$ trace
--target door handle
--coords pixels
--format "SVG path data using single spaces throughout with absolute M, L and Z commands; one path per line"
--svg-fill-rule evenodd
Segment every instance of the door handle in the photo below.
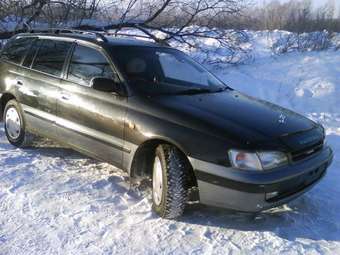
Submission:
M 24 85 L 22 81 L 20 80 L 16 80 L 16 84 L 20 86 L 23 86 Z
M 70 96 L 65 94 L 62 94 L 61 97 L 61 99 L 66 101 L 69 100 L 70 100 Z

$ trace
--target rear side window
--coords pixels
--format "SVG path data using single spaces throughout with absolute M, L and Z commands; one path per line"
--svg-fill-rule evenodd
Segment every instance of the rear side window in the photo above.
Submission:
M 7 44 L 3 50 L 1 55 L 1 59 L 6 60 L 12 62 L 16 64 L 21 64 L 22 60 L 30 47 L 31 43 L 33 40 L 33 38 L 19 38 L 12 41 L 11 41 Z
M 73 43 L 58 41 L 46 40 L 42 40 L 42 43 L 35 58 L 32 68 L 33 69 L 49 74 L 56 76 L 61 76 L 66 57 L 70 48 Z
M 31 45 L 30 49 L 29 49 L 28 53 L 27 53 L 23 63 L 23 66 L 27 67 L 31 67 L 32 63 L 33 60 L 42 42 L 42 40 L 35 40 Z
M 93 77 L 102 77 L 109 78 L 113 79 L 117 81 L 117 77 L 113 71 L 109 63 L 102 53 L 94 49 L 79 45 L 76 47 L 71 60 L 69 68 L 68 79 L 74 82 L 78 83 L 82 85 L 89 86 L 90 82 Z

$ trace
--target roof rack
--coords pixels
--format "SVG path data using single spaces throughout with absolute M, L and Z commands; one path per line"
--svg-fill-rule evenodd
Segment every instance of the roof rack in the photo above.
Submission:
M 80 34 L 90 34 L 95 36 L 97 41 L 104 42 L 108 42 L 108 40 L 103 34 L 98 31 L 82 30 L 73 29 L 63 28 L 47 28 L 49 29 L 35 30 L 33 29 L 28 32 L 31 33 L 46 33 L 61 34 L 65 33 Z
M 114 36 L 117 37 L 117 36 L 130 37 L 136 38 L 147 39 L 154 41 L 156 43 L 167 46 L 170 46 L 169 43 L 159 40 L 157 40 L 150 36 L 146 35 L 142 35 L 132 34 L 121 32 L 105 32 L 106 35 Z
M 132 34 L 121 32 L 111 32 L 104 30 L 92 31 L 94 30 L 86 30 L 67 28 L 49 28 L 47 29 L 42 29 L 38 30 L 32 29 L 27 32 L 32 33 L 45 33 L 62 34 L 66 33 L 79 34 L 91 34 L 95 36 L 97 41 L 104 42 L 108 42 L 108 40 L 105 36 L 105 35 L 109 36 L 113 36 L 118 37 L 116 36 L 131 37 L 137 38 L 148 39 L 154 41 L 158 44 L 160 42 L 151 37 L 146 35 L 142 35 Z
M 116 36 L 120 36 L 131 37 L 140 38 L 154 40 L 152 37 L 146 35 L 142 35 L 132 34 L 120 32 L 105 32 L 106 35 L 118 37 Z

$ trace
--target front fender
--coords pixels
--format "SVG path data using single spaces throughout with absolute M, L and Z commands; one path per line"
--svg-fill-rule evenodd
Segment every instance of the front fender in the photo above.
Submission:
M 125 137 L 126 145 L 131 148 L 131 153 L 125 155 L 125 159 L 129 158 L 129 163 L 126 162 L 127 168 L 129 169 L 135 153 L 140 146 L 148 141 L 155 140 L 159 140 L 173 144 L 183 152 L 187 156 L 201 159 L 210 162 L 227 166 L 229 166 L 229 161 L 226 153 L 231 145 L 228 141 L 215 136 L 212 131 L 210 135 L 194 128 L 184 126 L 178 123 L 172 122 L 164 113 L 164 119 L 142 111 L 130 109 L 127 112 L 125 131 Z

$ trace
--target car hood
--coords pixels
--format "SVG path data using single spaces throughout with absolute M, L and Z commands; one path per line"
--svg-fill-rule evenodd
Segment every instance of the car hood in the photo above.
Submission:
M 299 114 L 265 101 L 254 98 L 233 90 L 223 92 L 191 95 L 181 95 L 163 96 L 155 98 L 158 104 L 175 112 L 176 118 L 187 126 L 202 130 L 206 133 L 212 133 L 216 136 L 232 138 L 244 143 L 244 144 L 257 146 L 261 144 L 275 147 L 286 144 L 283 140 L 291 134 L 293 134 L 316 127 L 315 123 Z

